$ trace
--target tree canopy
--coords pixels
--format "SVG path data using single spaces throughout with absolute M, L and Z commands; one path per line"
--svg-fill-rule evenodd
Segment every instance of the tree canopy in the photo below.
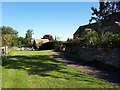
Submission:
M 105 1 L 107 0 L 98 0 L 100 1 L 99 4 L 99 9 L 93 7 L 91 8 L 93 12 L 92 15 L 94 16 L 90 18 L 92 19 L 89 20 L 91 23 L 94 19 L 98 24 L 99 22 L 99 26 L 101 27 L 105 24 L 104 23 L 109 21 L 111 17 L 112 16 L 118 12 L 120 12 L 120 1 L 116 2 L 113 2 L 110 0 Z
M 45 34 L 47 35 L 44 35 L 42 39 L 46 39 L 53 40 L 53 36 L 49 34 Z
M 31 43 L 32 38 L 33 30 L 29 29 L 30 30 L 27 30 L 25 38 L 26 45 L 28 46 L 32 46 L 32 41 Z
M 5 46 L 10 46 L 12 42 L 12 36 L 9 34 L 3 34 L 2 37 L 2 45 Z
M 8 44 L 9 46 L 13 46 L 17 45 L 18 32 L 11 27 L 2 26 L 3 27 L 0 27 L 1 32 L 2 30 L 2 39 L 3 37 L 2 43 L 3 45 L 1 46 L 7 45 L 5 43 L 7 43 L 7 41 L 10 43 Z M 8 39 L 9 39 L 10 40 L 8 40 Z M 4 41 L 4 42 L 3 43 L 3 41 Z

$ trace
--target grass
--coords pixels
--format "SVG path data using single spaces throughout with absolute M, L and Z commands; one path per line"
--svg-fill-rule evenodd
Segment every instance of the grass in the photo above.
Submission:
M 15 46 L 14 46 L 11 48 L 20 48 Z
M 14 50 L 10 51 L 9 55 L 7 55 L 3 57 L 3 62 L 2 66 L 3 74 L 2 72 L 3 77 L 2 80 L 3 80 L 2 84 L 2 88 L 111 88 L 115 87 L 111 84 L 107 82 L 102 81 L 96 78 L 91 77 L 86 74 L 79 72 L 76 70 L 66 66 L 65 65 L 47 57 L 46 55 L 54 52 L 52 50 L 42 51 L 19 51 Z M 43 56 L 42 52 L 51 52 L 44 55 Z

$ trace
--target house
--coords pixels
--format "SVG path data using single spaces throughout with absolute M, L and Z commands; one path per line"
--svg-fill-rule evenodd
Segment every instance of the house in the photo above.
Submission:
M 34 49 L 38 49 L 38 48 L 41 44 L 49 42 L 49 39 L 34 39 L 33 43 L 33 47 Z
M 99 33 L 109 32 L 107 31 L 114 33 L 120 33 L 120 13 L 117 13 L 113 16 L 112 16 L 109 22 L 105 23 L 102 29 L 103 30 L 99 30 L 98 28 L 98 24 L 96 23 L 94 23 L 86 25 L 80 26 L 77 30 L 73 35 L 73 38 L 77 38 L 80 37 L 81 33 L 85 33 L 91 30 L 94 30 L 98 32 Z

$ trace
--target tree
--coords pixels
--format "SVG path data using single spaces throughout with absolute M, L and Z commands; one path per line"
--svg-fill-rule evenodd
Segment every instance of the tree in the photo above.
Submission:
M 10 46 L 12 42 L 12 36 L 9 34 L 3 34 L 2 37 L 2 45 L 5 46 Z
M 0 36 L 0 47 L 2 47 L 2 36 Z
M 52 40 L 56 41 L 60 41 L 60 37 L 54 36 L 56 37 Z
M 19 37 L 17 38 L 18 42 L 18 46 L 20 47 L 26 44 L 26 42 L 25 38 L 21 37 Z
M 7 45 L 9 47 L 11 45 L 12 41 L 12 36 L 9 34 L 3 34 L 2 37 L 2 45 L 5 46 L 5 54 L 7 51 Z
M 2 35 L 3 35 L 7 34 L 8 36 L 8 34 L 11 35 L 12 41 L 10 46 L 16 46 L 17 44 L 18 32 L 11 27 L 1 26 L 3 27 L 0 27 L 1 32 L 2 30 Z
M 45 34 L 47 35 L 44 35 L 42 39 L 46 39 L 53 40 L 53 36 L 49 34 Z
M 82 35 L 79 37 L 81 39 L 77 41 L 76 39 L 77 42 L 74 43 L 78 43 L 81 47 L 92 47 L 96 46 L 99 40 L 98 35 L 98 33 L 97 32 L 93 30 L 88 30 L 90 31 L 86 30 L 85 29 L 85 34 L 84 32 L 80 34 Z
M 32 34 L 33 30 L 29 29 L 28 31 L 27 29 L 26 38 L 25 36 L 25 41 L 27 46 L 32 46 L 32 41 L 31 43 L 32 37 L 33 32 Z
M 94 20 L 97 22 L 98 26 L 98 30 L 99 34 L 98 32 L 99 36 L 101 36 L 103 32 L 102 33 L 103 26 L 104 26 L 106 22 L 110 21 L 110 18 L 115 14 L 118 12 L 120 12 L 120 1 L 116 2 L 111 2 L 111 0 L 106 1 L 104 0 L 100 0 L 99 5 L 99 9 L 97 10 L 98 9 L 93 7 L 91 8 L 93 12 L 93 13 L 91 14 L 95 16 L 91 17 L 92 18 L 88 21 L 92 22 Z

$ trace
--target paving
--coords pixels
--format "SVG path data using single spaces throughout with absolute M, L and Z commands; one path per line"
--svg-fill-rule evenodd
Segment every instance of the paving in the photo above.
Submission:
M 79 60 L 74 59 L 63 54 L 56 54 L 52 55 L 47 55 L 51 58 L 53 58 L 53 59 L 65 64 L 66 65 L 73 68 L 78 70 L 79 71 L 87 74 L 93 77 L 98 78 L 104 81 L 110 82 L 111 83 L 117 87 L 119 87 L 120 89 L 120 73 L 118 72 L 113 71 L 108 69 L 103 68 L 94 66 L 95 65 L 88 64 Z

